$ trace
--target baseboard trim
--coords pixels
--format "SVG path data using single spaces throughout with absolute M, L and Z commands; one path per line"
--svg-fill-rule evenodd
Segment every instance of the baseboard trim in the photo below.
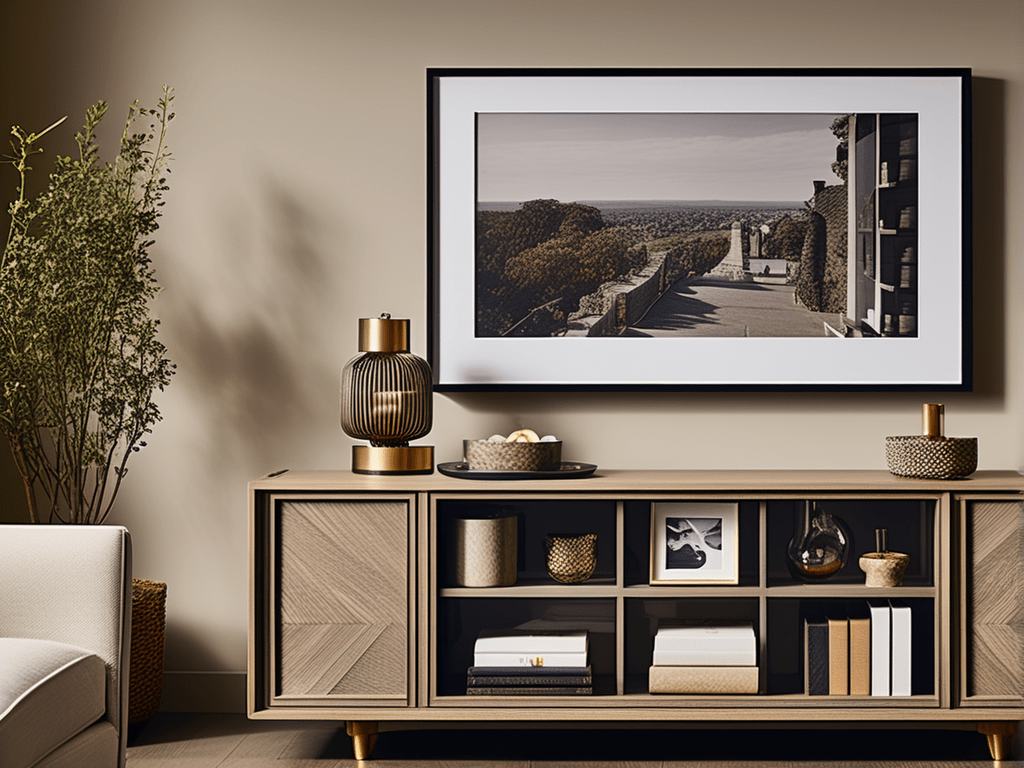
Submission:
M 192 672 L 168 671 L 164 673 L 159 712 L 216 713 L 246 713 L 246 672 Z

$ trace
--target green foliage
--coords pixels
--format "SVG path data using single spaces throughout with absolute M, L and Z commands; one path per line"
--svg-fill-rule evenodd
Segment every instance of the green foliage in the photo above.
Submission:
M 477 248 L 478 270 L 494 276 L 498 281 L 502 279 L 507 261 L 528 249 L 557 236 L 566 236 L 572 234 L 588 234 L 602 228 L 604 224 L 599 211 L 593 207 L 576 204 L 564 204 L 554 200 L 541 199 L 524 203 L 519 210 L 510 212 L 481 212 L 477 218 Z
M 7 159 L 19 173 L 18 197 L 10 206 L 10 227 L 0 267 L 0 427 L 8 439 L 25 487 L 33 523 L 42 519 L 36 494 L 43 493 L 48 522 L 97 523 L 105 520 L 127 471 L 127 458 L 145 444 L 143 438 L 161 417 L 152 395 L 168 384 L 174 369 L 157 337 L 158 321 L 150 317 L 150 303 L 158 288 L 149 254 L 167 186 L 169 152 L 164 144 L 174 92 L 165 87 L 156 109 L 130 106 L 117 157 L 111 165 L 101 161 L 95 133 L 108 108 L 103 101 L 88 109 L 83 130 L 76 135 L 78 158 L 57 157 L 46 190 L 33 199 L 26 198 L 27 159 L 40 151 L 34 143 L 60 122 L 38 134 L 27 134 L 18 127 L 12 128 L 14 156 Z M 136 131 L 138 119 L 151 121 L 148 130 Z
M 795 295 L 805 307 L 812 311 L 825 311 L 823 300 L 823 287 L 827 236 L 825 219 L 820 213 L 814 212 L 810 215 L 807 235 L 803 247 L 802 256 L 796 278 Z
M 716 231 L 718 232 L 695 233 L 688 236 L 668 251 L 666 258 L 668 272 L 672 280 L 693 275 L 699 276 L 708 273 L 727 256 L 731 247 L 731 231 Z
M 833 120 L 830 129 L 839 141 L 836 151 L 836 160 L 831 166 L 833 171 L 843 182 L 847 182 L 848 174 L 849 134 L 849 127 L 850 115 L 841 115 Z
M 633 238 L 626 230 L 608 229 L 588 235 L 576 233 L 551 239 L 510 259 L 506 267 L 506 277 L 516 290 L 529 297 L 528 302 L 536 306 L 561 297 L 571 306 L 577 304 L 581 296 L 593 292 L 603 283 L 629 272 L 637 264 L 630 258 Z
M 781 218 L 772 229 L 771 233 L 764 239 L 763 252 L 767 258 L 785 259 L 789 261 L 800 261 L 808 225 L 806 220 L 798 220 L 786 215 Z
M 646 251 L 635 248 L 635 236 L 625 229 L 606 227 L 599 209 L 576 203 L 564 204 L 554 200 L 534 200 L 523 204 L 519 210 L 510 212 L 481 212 L 477 218 L 477 331 L 483 335 L 499 335 L 536 308 L 559 299 L 561 316 L 575 310 L 581 296 L 594 291 L 603 283 L 626 274 L 646 261 Z

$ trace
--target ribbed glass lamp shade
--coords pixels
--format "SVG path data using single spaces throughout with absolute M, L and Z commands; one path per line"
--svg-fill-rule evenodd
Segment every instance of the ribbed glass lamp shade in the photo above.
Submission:
M 409 320 L 393 320 L 386 314 L 378 318 L 360 319 L 359 347 L 360 353 L 346 364 L 342 372 L 340 388 L 340 421 L 342 429 L 353 438 L 370 441 L 370 448 L 355 446 L 353 453 L 353 471 L 375 474 L 431 472 L 433 459 L 431 447 L 408 447 L 409 441 L 427 435 L 432 425 L 432 377 L 428 362 L 408 352 Z
M 388 446 L 403 445 L 428 433 L 432 424 L 431 375 L 428 363 L 411 353 L 380 353 L 368 352 L 355 358 L 346 365 L 342 375 L 341 392 L 341 425 L 345 432 L 354 438 L 369 440 L 371 445 Z

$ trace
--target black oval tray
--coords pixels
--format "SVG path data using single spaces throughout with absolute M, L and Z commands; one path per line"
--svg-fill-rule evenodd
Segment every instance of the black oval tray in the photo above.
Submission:
M 570 478 L 581 478 L 589 476 L 597 469 L 597 465 L 574 462 L 562 462 L 559 469 L 536 471 L 470 470 L 466 462 L 448 462 L 438 464 L 436 468 L 442 474 L 463 479 L 486 480 L 512 480 Z

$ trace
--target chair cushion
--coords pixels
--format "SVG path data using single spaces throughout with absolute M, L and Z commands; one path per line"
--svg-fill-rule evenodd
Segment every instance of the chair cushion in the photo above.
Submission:
M 77 647 L 52 641 L 20 638 L 0 638 L 0 766 L 7 768 L 29 768 L 54 749 L 75 736 L 104 715 L 105 708 L 106 673 L 103 661 L 96 655 Z

